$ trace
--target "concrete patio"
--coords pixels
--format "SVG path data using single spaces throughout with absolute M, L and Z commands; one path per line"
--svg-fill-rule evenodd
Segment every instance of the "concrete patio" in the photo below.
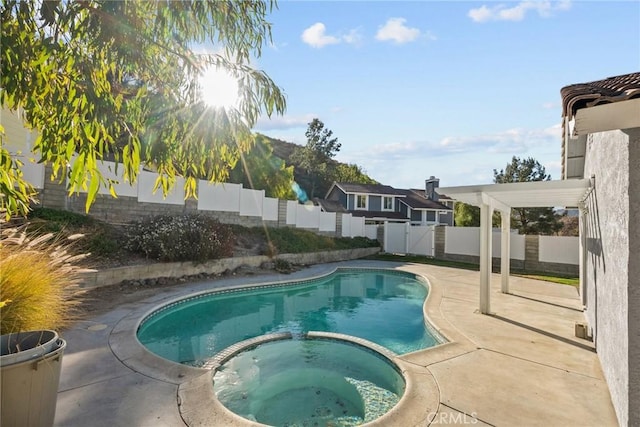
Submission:
M 282 280 L 295 280 L 329 273 L 337 267 L 368 267 L 401 269 L 422 275 L 429 280 L 432 289 L 424 311 L 437 329 L 452 342 L 399 357 L 397 361 L 414 382 L 394 411 L 380 420 L 380 425 L 416 426 L 469 424 L 507 426 L 618 426 L 597 356 L 590 342 L 574 337 L 574 322 L 584 320 L 577 290 L 573 287 L 511 276 L 510 294 L 500 294 L 500 275 L 491 275 L 491 315 L 478 314 L 479 272 L 425 265 L 361 261 L 315 265 L 290 275 L 271 275 L 228 278 L 161 289 L 154 297 L 138 302 L 124 304 L 109 312 L 81 321 L 61 334 L 67 341 L 60 383 L 55 426 L 183 426 L 185 417 L 194 425 L 252 425 L 237 420 L 232 416 L 195 416 L 185 409 L 185 395 L 191 400 L 189 408 L 193 407 L 194 394 L 183 384 L 192 378 L 192 371 L 180 367 L 166 371 L 156 358 L 138 357 L 135 349 L 121 348 L 132 335 L 137 315 L 175 297 L 204 290 Z M 182 415 L 178 403 L 182 399 Z

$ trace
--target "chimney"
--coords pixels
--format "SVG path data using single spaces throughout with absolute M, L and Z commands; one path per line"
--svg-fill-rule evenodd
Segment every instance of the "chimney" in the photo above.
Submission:
M 436 193 L 435 189 L 439 187 L 439 179 L 432 175 L 429 179 L 425 180 L 425 195 L 427 199 L 431 200 L 438 201 L 439 197 L 440 196 Z

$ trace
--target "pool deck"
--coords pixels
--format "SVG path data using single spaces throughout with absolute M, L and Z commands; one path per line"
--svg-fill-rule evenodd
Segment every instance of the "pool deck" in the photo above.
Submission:
M 227 278 L 162 289 L 154 297 L 138 302 L 124 304 L 109 312 L 81 321 L 61 334 L 67 341 L 60 381 L 55 426 L 184 426 L 187 419 L 190 425 L 257 425 L 227 416 L 206 418 L 191 409 L 198 398 L 210 399 L 213 392 L 202 374 L 196 382 L 195 368 L 169 368 L 157 358 L 128 345 L 141 314 L 162 303 L 191 293 L 213 289 L 284 280 L 297 280 L 329 273 L 338 267 L 396 268 L 422 275 L 430 281 L 431 289 L 425 308 L 426 314 L 439 331 L 452 342 L 399 357 L 397 361 L 410 380 L 406 393 L 395 410 L 380 419 L 379 425 L 392 426 L 462 425 L 527 426 L 618 426 L 608 390 L 592 342 L 574 337 L 574 323 L 584 321 L 580 299 L 574 287 L 515 277 L 510 277 L 510 294 L 500 293 L 500 275 L 492 274 L 491 315 L 478 314 L 479 272 L 427 265 L 366 261 L 352 261 L 313 266 L 289 275 L 271 275 Z

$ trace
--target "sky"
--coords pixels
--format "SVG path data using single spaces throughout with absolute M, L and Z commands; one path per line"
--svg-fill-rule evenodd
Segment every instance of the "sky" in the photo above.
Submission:
M 536 158 L 556 180 L 561 178 L 561 87 L 640 71 L 640 1 L 523 1 L 519 2 L 401 1 L 281 1 L 269 15 L 273 39 L 253 65 L 267 73 L 286 94 L 287 110 L 283 116 L 261 117 L 253 130 L 303 146 L 308 122 L 318 117 L 343 145 L 335 160 L 359 165 L 373 180 L 399 188 L 423 188 L 425 179 L 433 175 L 440 179 L 440 187 L 492 183 L 494 169 L 503 169 L 513 156 Z

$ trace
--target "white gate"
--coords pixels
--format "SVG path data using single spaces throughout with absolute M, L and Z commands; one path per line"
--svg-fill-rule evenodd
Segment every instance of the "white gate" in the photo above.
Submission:
M 434 256 L 434 244 L 435 226 L 412 226 L 407 223 L 385 223 L 384 230 L 384 251 L 389 253 L 421 255 L 426 256 Z
M 407 244 L 409 224 L 405 223 L 394 223 L 386 222 L 384 226 L 384 251 L 388 253 L 396 253 L 405 254 L 407 251 Z
M 409 228 L 408 239 L 408 244 L 407 253 L 412 254 L 430 256 L 434 256 L 434 242 L 435 226 L 412 226 Z

